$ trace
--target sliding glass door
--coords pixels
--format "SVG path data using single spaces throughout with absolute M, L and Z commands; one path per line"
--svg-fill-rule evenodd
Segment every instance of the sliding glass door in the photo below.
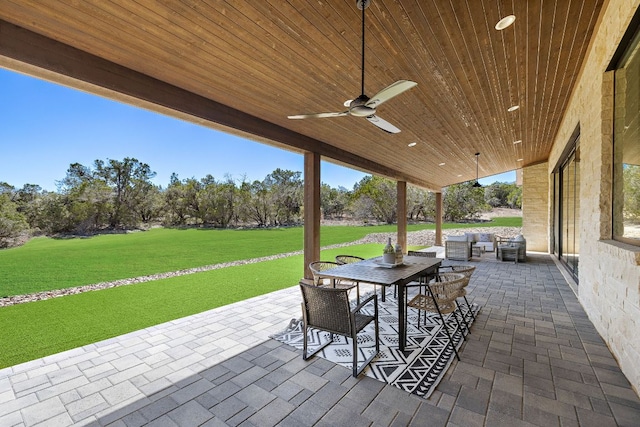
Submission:
M 574 147 L 560 167 L 554 172 L 554 252 L 577 282 L 578 282 L 579 262 L 579 215 L 580 201 L 579 197 L 580 175 L 580 155 L 579 140 L 576 139 Z

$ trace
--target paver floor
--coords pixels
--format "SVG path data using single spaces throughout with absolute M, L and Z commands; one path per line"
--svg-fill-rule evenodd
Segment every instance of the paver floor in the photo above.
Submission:
M 61 426 L 72 425 L 115 426 L 405 426 L 640 426 L 640 401 L 549 255 L 529 255 L 528 262 L 516 264 L 497 261 L 491 252 L 471 261 L 477 267 L 468 289 L 470 298 L 483 307 L 461 352 L 461 362 L 454 362 L 433 395 L 427 401 L 367 377 L 352 378 L 349 370 L 319 358 L 304 362 L 299 351 L 268 338 L 270 334 L 284 329 L 290 319 L 300 315 L 300 298 L 297 286 L 13 367 L 0 370 L 0 426 Z

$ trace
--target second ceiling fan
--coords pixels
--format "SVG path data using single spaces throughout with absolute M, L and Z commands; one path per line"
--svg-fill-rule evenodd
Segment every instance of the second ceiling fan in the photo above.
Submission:
M 399 133 L 400 129 L 380 117 L 376 116 L 376 109 L 383 103 L 417 85 L 417 83 L 409 80 L 399 80 L 379 92 L 370 98 L 365 95 L 364 88 L 365 62 L 365 9 L 370 5 L 370 0 L 356 0 L 356 5 L 362 12 L 362 61 L 361 68 L 362 72 L 361 83 L 361 95 L 354 99 L 344 102 L 344 106 L 348 108 L 346 111 L 309 114 L 289 115 L 288 119 L 327 118 L 345 116 L 349 115 L 359 117 L 364 117 L 379 128 L 389 133 Z

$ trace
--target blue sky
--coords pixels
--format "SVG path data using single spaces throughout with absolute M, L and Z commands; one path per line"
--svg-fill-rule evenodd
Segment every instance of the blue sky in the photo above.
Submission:
M 0 68 L 0 180 L 20 189 L 26 183 L 40 185 L 44 190 L 56 191 L 55 182 L 63 179 L 70 164 L 77 163 L 92 167 L 95 160 L 134 158 L 149 165 L 157 174 L 153 183 L 166 187 L 173 171 L 182 179 L 194 177 L 200 179 L 209 174 L 220 180 L 228 174 L 235 179 L 262 180 L 276 168 L 303 171 L 303 155 L 240 138 L 190 123 L 6 70 Z M 321 181 L 335 187 L 341 186 L 350 189 L 366 175 L 361 172 L 322 161 Z M 515 172 L 509 173 L 479 180 L 483 185 L 494 181 L 515 182 Z

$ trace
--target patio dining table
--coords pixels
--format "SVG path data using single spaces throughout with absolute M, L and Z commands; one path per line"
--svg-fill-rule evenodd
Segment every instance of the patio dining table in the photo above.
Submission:
M 342 265 L 322 272 L 322 276 L 338 279 L 343 279 L 386 286 L 396 286 L 398 299 L 398 316 L 399 350 L 404 351 L 406 340 L 406 324 L 405 320 L 406 312 L 405 302 L 406 284 L 417 280 L 424 275 L 436 273 L 443 259 L 417 256 L 404 256 L 402 265 L 391 267 L 381 265 L 382 257 L 373 258 L 354 263 Z

